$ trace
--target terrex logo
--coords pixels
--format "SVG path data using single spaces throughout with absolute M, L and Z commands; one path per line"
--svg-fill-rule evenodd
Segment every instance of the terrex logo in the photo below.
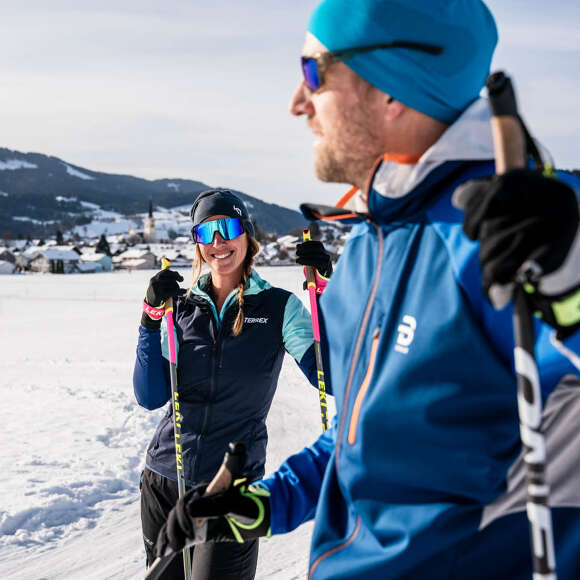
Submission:
M 409 347 L 413 340 L 415 331 L 417 326 L 416 319 L 410 315 L 404 315 L 401 323 L 397 329 L 398 334 L 396 343 L 395 350 L 404 354 L 409 353 Z
M 263 324 L 267 324 L 267 323 L 269 319 L 268 317 L 245 317 L 244 322 L 249 324 L 254 323 Z
M 242 210 L 234 205 L 233 208 L 241 217 L 242 214 Z

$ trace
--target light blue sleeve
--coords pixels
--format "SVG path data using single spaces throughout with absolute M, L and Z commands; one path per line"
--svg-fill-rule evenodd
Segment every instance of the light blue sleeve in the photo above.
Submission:
M 309 312 L 298 298 L 292 293 L 288 299 L 286 305 L 284 315 L 282 331 L 284 345 L 287 352 L 299 363 L 308 349 L 313 345 L 312 321 Z
M 161 345 L 162 355 L 165 359 L 169 360 L 169 354 L 168 335 L 166 319 L 167 318 L 163 317 L 160 330 L 161 332 Z M 174 328 L 174 342 L 176 350 L 176 358 L 178 361 L 179 349 L 179 344 L 176 333 Z

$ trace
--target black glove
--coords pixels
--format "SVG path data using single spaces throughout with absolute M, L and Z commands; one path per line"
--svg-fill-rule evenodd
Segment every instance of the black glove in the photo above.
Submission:
M 164 269 L 155 274 L 150 280 L 145 297 L 145 301 L 148 305 L 156 308 L 160 308 L 164 305 L 168 298 L 172 298 L 184 294 L 186 291 L 179 286 L 179 282 L 183 281 L 183 277 L 178 272 L 168 269 Z M 159 329 L 161 324 L 161 319 L 154 319 L 144 311 L 142 314 L 141 325 L 147 328 L 154 330 Z
M 242 542 L 256 538 L 270 535 L 270 494 L 267 490 L 255 485 L 248 485 L 247 479 L 238 480 L 225 492 L 204 496 L 206 486 L 197 486 L 184 495 L 173 508 L 158 535 L 156 547 L 157 557 L 161 557 L 181 550 L 185 547 L 195 544 L 207 542 Z
M 296 247 L 297 263 L 304 266 L 313 266 L 323 277 L 328 278 L 332 274 L 333 268 L 330 254 L 325 249 L 323 245 L 320 241 L 309 240 L 305 242 L 299 243 Z
M 580 327 L 580 245 L 578 200 L 574 191 L 560 180 L 544 177 L 538 172 L 520 169 L 490 179 L 469 182 L 459 187 L 454 194 L 453 203 L 465 212 L 463 230 L 469 238 L 480 242 L 479 254 L 482 268 L 484 290 L 495 308 L 503 308 L 512 297 L 514 281 L 525 282 L 524 289 L 528 292 L 531 305 L 547 323 L 557 330 L 559 338 L 564 338 Z

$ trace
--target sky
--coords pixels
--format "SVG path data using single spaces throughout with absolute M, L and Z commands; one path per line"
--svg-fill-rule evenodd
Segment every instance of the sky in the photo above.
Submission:
M 134 175 L 146 178 L 190 178 L 215 186 L 233 187 L 261 199 L 296 209 L 301 201 L 332 203 L 349 187 L 318 182 L 313 173 L 312 137 L 303 120 L 287 113 L 290 96 L 300 79 L 299 58 L 308 17 L 317 0 L 211 0 L 50 0 L 0 0 L 0 147 L 52 155 L 91 170 Z M 533 134 L 551 150 L 560 168 L 580 168 L 580 34 L 580 3 L 575 0 L 489 0 L 501 36 L 492 67 L 506 69 L 515 81 L 521 111 Z

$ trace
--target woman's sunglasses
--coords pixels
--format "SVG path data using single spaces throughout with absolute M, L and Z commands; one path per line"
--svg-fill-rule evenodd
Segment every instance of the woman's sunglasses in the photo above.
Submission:
M 244 231 L 243 225 L 240 219 L 236 218 L 223 218 L 204 222 L 197 225 L 192 228 L 192 238 L 195 243 L 204 244 L 212 244 L 215 233 L 218 231 L 224 240 L 231 240 L 240 236 Z
M 301 57 L 301 64 L 305 85 L 313 92 L 317 91 L 324 83 L 324 74 L 329 65 L 337 61 L 345 60 L 357 54 L 384 49 L 400 48 L 419 51 L 434 55 L 440 55 L 443 51 L 443 47 L 430 44 L 406 41 L 394 41 L 389 43 L 372 45 L 361 47 L 318 53 L 312 56 L 305 56 Z

